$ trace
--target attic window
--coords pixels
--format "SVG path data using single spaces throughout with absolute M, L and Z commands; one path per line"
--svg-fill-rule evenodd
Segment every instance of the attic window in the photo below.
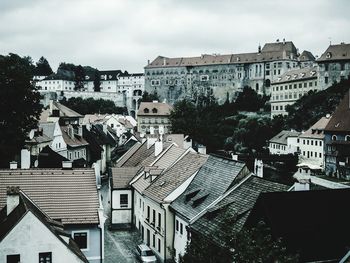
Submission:
M 327 52 L 326 57 L 327 59 L 328 57 L 328 59 L 332 57 L 332 56 L 331 52 Z
M 149 113 L 149 109 L 147 108 L 145 108 L 144 111 L 144 113 Z
M 311 71 L 311 76 L 314 76 L 316 73 L 316 71 Z
M 153 108 L 152 111 L 152 113 L 157 113 L 159 111 L 155 108 Z
M 208 194 L 201 195 L 197 197 L 194 199 L 193 200 L 192 207 L 196 207 L 202 203 L 206 198 L 209 194 L 207 193 Z
M 189 192 L 190 193 L 185 194 L 185 200 L 188 201 L 197 195 L 200 190 L 201 189 L 196 189 Z

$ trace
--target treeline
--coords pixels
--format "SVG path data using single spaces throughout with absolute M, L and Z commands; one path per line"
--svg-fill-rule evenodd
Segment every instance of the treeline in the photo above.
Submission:
M 63 99 L 59 102 L 82 115 L 89 114 L 124 114 L 128 114 L 127 108 L 125 107 L 117 107 L 114 103 L 113 101 L 106 100 L 102 99 L 98 99 L 96 100 L 92 98 L 83 99 L 79 97 L 74 97 L 67 100 L 66 98 Z
M 310 92 L 304 96 L 293 105 L 287 107 L 288 116 L 284 117 L 280 115 L 272 119 L 270 117 L 270 106 L 268 102 L 269 98 L 260 96 L 251 88 L 245 88 L 238 97 L 235 102 L 227 102 L 223 105 L 219 105 L 213 100 L 209 103 L 203 103 L 199 104 L 188 100 L 179 101 L 174 106 L 174 111 L 171 113 L 170 118 L 172 125 L 172 132 L 188 134 L 195 140 L 207 146 L 207 151 L 212 152 L 222 149 L 238 153 L 257 154 L 268 152 L 267 141 L 284 129 L 306 130 L 324 115 L 331 114 L 349 89 L 350 85 L 350 80 L 344 80 L 323 91 L 317 92 Z M 243 112 L 247 111 L 251 113 Z

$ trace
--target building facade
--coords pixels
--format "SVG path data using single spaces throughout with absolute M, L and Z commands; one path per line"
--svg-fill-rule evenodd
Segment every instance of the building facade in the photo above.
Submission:
M 333 84 L 340 81 L 344 79 L 348 79 L 350 75 L 350 44 L 341 43 L 336 45 L 330 45 L 317 61 L 319 70 L 318 73 L 319 84 L 323 89 L 327 88 Z
M 295 131 L 291 131 L 283 130 L 275 136 L 269 140 L 269 150 L 270 154 L 294 154 L 299 152 L 300 150 L 299 146 L 300 142 L 299 137 L 300 133 Z
M 297 49 L 292 42 L 281 41 L 277 40 L 277 42 L 265 44 L 263 48 L 258 47 L 258 52 L 237 54 L 219 55 L 220 54 L 206 55 L 202 55 L 199 57 L 187 57 L 171 58 L 159 56 L 145 67 L 145 90 L 150 93 L 155 93 L 160 96 L 160 99 L 166 99 L 170 104 L 180 99 L 186 98 L 195 99 L 202 95 L 206 96 L 213 95 L 221 105 L 228 99 L 232 101 L 245 86 L 249 86 L 255 90 L 260 94 L 270 94 L 270 83 L 289 70 L 305 64 L 309 60 L 313 60 L 313 55 L 312 57 L 304 55 L 301 63 Z
M 293 104 L 305 94 L 311 91 L 319 91 L 320 87 L 317 80 L 317 67 L 307 67 L 305 68 L 291 70 L 285 73 L 272 82 L 271 89 L 271 96 L 270 100 L 271 106 L 271 118 L 278 115 L 287 115 L 286 106 Z

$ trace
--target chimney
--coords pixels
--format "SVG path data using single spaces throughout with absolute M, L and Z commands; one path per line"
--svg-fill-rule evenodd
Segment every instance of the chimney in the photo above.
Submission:
M 17 169 L 18 167 L 17 162 L 15 161 L 11 161 L 10 164 L 10 169 L 12 170 L 13 169 Z
M 72 139 L 74 139 L 74 130 L 72 126 L 70 124 L 67 128 L 67 132 L 68 136 Z
M 150 60 L 147 60 L 147 65 L 150 65 Z
M 285 45 L 286 41 L 285 42 L 285 38 L 283 38 L 283 45 Z
M 198 153 L 202 154 L 206 154 L 206 146 L 202 145 L 198 145 Z
M 103 124 L 103 131 L 106 135 L 107 133 L 107 124 Z
M 16 187 L 12 186 L 11 187 L 7 187 L 7 201 L 6 205 L 7 207 L 7 215 L 9 215 L 19 204 L 19 188 L 17 185 Z
M 147 140 L 147 149 L 151 148 L 154 144 L 156 142 L 157 138 L 148 137 Z
M 67 169 L 72 169 L 72 161 L 68 160 L 70 161 L 62 161 L 62 169 L 69 170 Z
M 294 184 L 294 191 L 309 191 L 310 189 L 310 180 L 308 179 L 304 179 L 306 180 L 300 180 Z
M 258 50 L 259 55 L 261 52 L 261 45 L 259 43 Z
M 256 176 L 258 177 L 263 178 L 263 164 L 262 160 L 255 159 L 254 166 L 254 171 Z
M 29 169 L 30 167 L 30 152 L 26 149 L 22 149 L 21 152 L 21 169 Z
M 238 161 L 238 155 L 236 154 L 231 153 L 232 160 L 237 161 Z
M 150 126 L 150 134 L 153 135 L 155 134 L 155 130 L 153 126 Z
M 163 58 L 163 66 L 167 65 L 166 64 L 166 58 Z
M 159 140 L 155 142 L 155 156 L 157 156 L 162 152 L 163 148 L 163 144 L 162 140 Z

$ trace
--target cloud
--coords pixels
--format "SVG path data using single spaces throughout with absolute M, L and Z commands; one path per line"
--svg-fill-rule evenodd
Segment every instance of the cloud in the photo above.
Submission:
M 159 55 L 170 56 L 195 56 L 204 53 L 236 53 L 256 51 L 258 45 L 284 38 L 293 41 L 300 50 L 309 50 L 319 55 L 328 47 L 330 37 L 333 43 L 350 40 L 350 20 L 347 13 L 350 7 L 350 2 L 345 0 L 280 1 L 276 0 L 252 1 L 223 0 L 219 1 L 204 0 L 67 0 L 14 0 L 0 2 L 0 49 L 2 53 L 15 53 L 32 56 L 35 61 L 43 54 L 55 69 L 61 61 L 91 66 L 103 69 L 123 69 L 133 72 L 142 72 L 148 59 L 152 60 Z

